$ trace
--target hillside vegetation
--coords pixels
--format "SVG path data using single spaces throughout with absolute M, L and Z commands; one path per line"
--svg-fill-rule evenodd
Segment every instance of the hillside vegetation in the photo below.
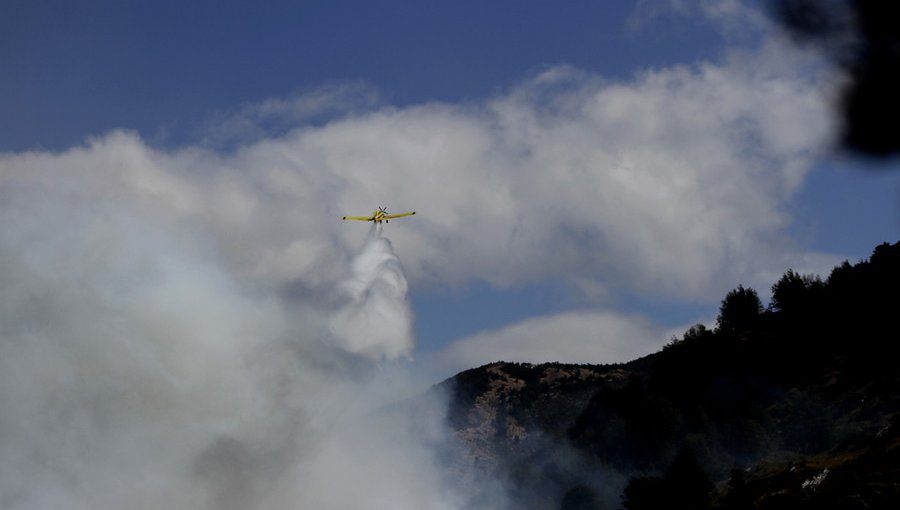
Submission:
M 461 373 L 438 386 L 450 395 L 448 421 L 463 452 L 452 459 L 460 480 L 477 492 L 472 507 L 488 505 L 499 483 L 510 508 L 617 509 L 827 509 L 900 508 L 900 371 L 897 367 L 897 315 L 900 308 L 900 245 L 878 245 L 869 260 L 839 266 L 825 279 L 788 270 L 772 287 L 772 302 L 764 308 L 755 290 L 738 286 L 723 299 L 715 328 L 694 326 L 658 353 L 621 365 L 522 364 L 498 362 Z

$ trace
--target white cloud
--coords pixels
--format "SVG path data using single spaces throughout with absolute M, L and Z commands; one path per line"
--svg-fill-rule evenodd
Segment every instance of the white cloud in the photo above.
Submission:
M 613 312 L 583 310 L 527 319 L 496 330 L 483 332 L 458 340 L 434 355 L 430 361 L 438 371 L 449 374 L 496 361 L 539 363 L 556 361 L 566 363 L 593 363 L 598 364 L 623 363 L 657 351 L 676 334 L 680 335 L 686 328 L 662 328 L 645 317 L 624 315 Z
M 355 111 L 366 111 L 381 103 L 378 92 L 365 84 L 349 82 L 339 82 L 322 86 L 310 91 L 301 91 L 287 97 L 273 97 L 258 103 L 246 103 L 234 111 L 223 111 L 212 114 L 202 129 L 202 145 L 217 147 L 233 145 L 246 145 L 263 139 L 282 135 L 293 127 L 308 124 L 338 115 L 348 115 Z
M 633 29 L 650 30 L 653 23 L 667 22 L 664 18 L 671 15 L 707 21 L 725 37 L 742 39 L 755 36 L 769 35 L 772 25 L 756 3 L 739 0 L 639 0 L 630 16 L 629 24 Z
M 814 151 L 831 133 L 821 89 L 799 76 L 787 77 L 748 58 L 736 56 L 724 65 L 708 64 L 647 72 L 629 83 L 611 83 L 560 68 L 546 73 L 473 111 L 436 105 L 401 111 L 382 111 L 362 119 L 334 123 L 315 135 L 314 143 L 336 158 L 329 166 L 349 184 L 341 206 L 399 198 L 402 207 L 420 203 L 424 213 L 395 233 L 413 279 L 433 278 L 445 283 L 481 277 L 499 285 L 546 279 L 587 280 L 636 290 L 705 297 L 721 294 L 718 282 L 750 277 L 771 262 L 770 254 L 793 250 L 785 234 L 789 221 L 784 206 L 801 181 Z
M 462 106 L 430 104 L 402 109 L 384 108 L 249 144 L 230 155 L 192 147 L 172 152 L 151 149 L 133 134 L 118 132 L 91 140 L 88 145 L 57 154 L 35 153 L 5 155 L 0 161 L 5 185 L 44 186 L 48 193 L 71 193 L 109 201 L 199 233 L 242 283 L 269 287 L 297 283 L 313 287 L 336 277 L 361 236 L 361 226 L 340 223 L 342 215 L 367 213 L 377 206 L 420 210 L 419 216 L 388 227 L 412 283 L 456 284 L 479 278 L 499 286 L 560 279 L 584 288 L 616 288 L 697 298 L 717 298 L 733 281 L 752 281 L 801 249 L 786 236 L 791 219 L 785 207 L 831 132 L 825 90 L 803 55 L 786 52 L 775 43 L 756 52 L 734 53 L 722 62 L 647 71 L 626 82 L 611 82 L 564 67 L 549 70 L 488 101 Z M 282 102 L 272 101 L 253 109 L 271 114 Z

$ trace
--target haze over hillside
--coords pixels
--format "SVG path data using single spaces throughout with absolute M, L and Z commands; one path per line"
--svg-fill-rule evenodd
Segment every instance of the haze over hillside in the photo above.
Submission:
M 900 305 L 900 245 L 879 245 L 868 261 L 837 266 L 825 280 L 788 271 L 772 286 L 773 301 L 765 310 L 753 289 L 738 287 L 724 298 L 715 330 L 697 325 L 655 354 L 625 364 L 607 365 L 526 364 L 498 362 L 460 373 L 437 387 L 451 395 L 448 420 L 464 453 L 453 456 L 463 484 L 481 488 L 474 507 L 496 501 L 499 483 L 508 508 L 590 508 L 642 510 L 669 508 L 774 509 L 897 508 L 900 498 L 900 375 L 894 357 L 898 335 L 895 317 Z

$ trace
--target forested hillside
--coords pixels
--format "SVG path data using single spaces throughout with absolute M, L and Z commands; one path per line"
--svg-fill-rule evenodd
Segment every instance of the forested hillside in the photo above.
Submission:
M 516 508 L 739 509 L 900 508 L 900 374 L 895 353 L 899 337 L 896 319 L 900 306 L 900 245 L 880 244 L 868 260 L 836 267 L 826 279 L 789 270 L 772 286 L 772 302 L 764 308 L 755 290 L 738 286 L 723 299 L 715 328 L 696 325 L 657 353 L 622 365 L 521 364 L 498 362 L 461 373 L 438 386 L 450 395 L 449 423 L 462 450 L 451 459 L 460 480 L 479 493 L 472 506 L 490 503 L 500 488 L 506 498 L 503 504 Z

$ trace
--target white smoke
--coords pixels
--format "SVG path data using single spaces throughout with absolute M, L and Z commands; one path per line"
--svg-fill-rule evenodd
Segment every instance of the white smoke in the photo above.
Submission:
M 344 300 L 323 317 L 311 298 L 286 299 L 244 282 L 218 254 L 222 248 L 194 223 L 168 221 L 171 201 L 155 209 L 146 208 L 147 191 L 109 193 L 89 179 L 72 178 L 66 167 L 52 164 L 37 181 L 0 166 L 0 383 L 0 508 L 11 510 L 47 509 L 209 509 L 358 508 L 456 509 L 429 447 L 441 438 L 441 403 L 412 422 L 406 412 L 376 412 L 384 405 L 411 393 L 393 364 L 379 370 L 367 359 L 407 357 L 413 348 L 405 280 L 388 241 L 374 232 L 348 271 L 354 278 L 328 285 Z M 349 355 L 322 342 L 319 333 L 339 325 L 332 337 Z
M 334 314 L 331 323 L 337 345 L 348 352 L 363 355 L 373 360 L 407 358 L 411 356 L 415 343 L 412 330 L 412 312 L 407 296 L 408 285 L 399 260 L 389 240 L 382 236 L 382 226 L 373 224 L 361 252 L 352 261 L 351 274 L 339 287 L 341 306 Z

